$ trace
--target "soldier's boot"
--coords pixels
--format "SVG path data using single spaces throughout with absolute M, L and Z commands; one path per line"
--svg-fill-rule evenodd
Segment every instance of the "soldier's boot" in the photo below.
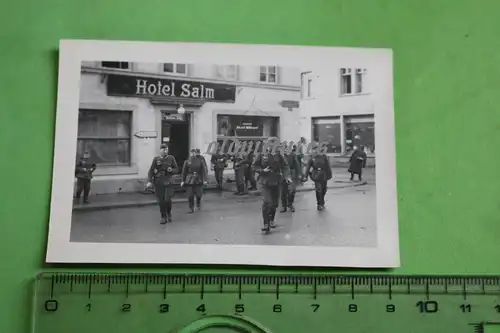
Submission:
M 316 196 L 317 208 L 318 211 L 322 210 L 321 201 L 321 193 L 317 191 L 315 192 Z
M 288 199 L 286 191 L 283 191 L 281 200 L 282 208 L 281 207 L 280 213 L 288 212 L 287 211 L 288 203 Z
M 190 214 L 194 213 L 194 198 L 190 197 L 189 199 L 188 197 L 189 209 L 188 213 Z
M 170 200 L 168 203 L 167 201 L 166 208 L 166 222 L 172 222 L 171 210 L 172 204 Z
M 196 201 L 196 205 L 197 211 L 200 211 L 201 209 L 201 198 L 198 198 L 197 196 Z
M 295 209 L 293 204 L 295 195 L 295 193 L 291 193 L 288 201 L 289 205 L 289 208 L 291 212 L 295 212 Z
M 160 202 L 159 205 L 161 218 L 160 220 L 160 224 L 165 224 L 166 222 L 166 204 L 164 202 Z
M 269 232 L 270 231 L 269 216 L 268 208 L 267 207 L 263 207 L 262 209 L 263 223 L 264 224 L 263 228 L 260 229 L 265 232 Z
M 243 195 L 241 188 L 241 184 L 237 183 L 236 186 L 236 193 L 235 191 L 234 195 Z
M 73 201 L 75 205 L 76 204 L 79 204 L 80 200 L 80 197 L 74 197 Z
M 276 208 L 272 207 L 274 208 L 271 208 L 269 216 L 269 224 L 270 228 L 276 228 L 275 220 Z

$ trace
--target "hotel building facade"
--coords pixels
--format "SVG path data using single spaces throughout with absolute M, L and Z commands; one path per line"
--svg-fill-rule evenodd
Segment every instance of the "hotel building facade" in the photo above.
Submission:
M 92 194 L 108 194 L 142 190 L 153 157 L 158 155 L 161 143 L 166 143 L 180 166 L 188 158 L 190 149 L 199 148 L 204 154 L 212 142 L 226 139 L 259 140 L 274 136 L 283 141 L 299 141 L 301 134 L 299 102 L 301 98 L 301 69 L 267 65 L 259 66 L 167 63 L 140 63 L 97 61 L 82 62 L 80 85 L 77 157 L 85 151 L 90 152 L 92 160 L 97 164 L 92 187 Z M 206 161 L 210 164 L 210 155 L 205 154 Z

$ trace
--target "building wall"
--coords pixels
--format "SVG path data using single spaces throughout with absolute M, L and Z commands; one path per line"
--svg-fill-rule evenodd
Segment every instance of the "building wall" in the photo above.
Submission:
M 130 69 L 122 71 L 141 73 L 148 74 L 146 73 L 165 75 L 171 77 L 184 77 L 192 79 L 205 79 L 221 81 L 227 81 L 228 84 L 234 84 L 235 82 L 250 83 L 267 86 L 270 88 L 280 88 L 280 86 L 288 86 L 284 88 L 300 88 L 300 77 L 301 69 L 297 67 L 278 67 L 278 83 L 264 83 L 259 81 L 260 70 L 260 66 L 240 65 L 236 65 L 236 78 L 232 79 L 223 79 L 217 75 L 217 65 L 200 63 L 194 64 L 187 64 L 187 73 L 183 74 L 167 73 L 163 71 L 163 64 L 159 63 L 131 63 Z M 92 68 L 102 68 L 99 61 L 84 61 L 81 66 Z M 220 64 L 223 66 L 227 64 Z
M 161 144 L 161 111 L 176 111 L 175 105 L 152 105 L 147 98 L 121 97 L 107 96 L 105 77 L 98 72 L 83 71 L 81 76 L 80 89 L 80 109 L 115 110 L 125 110 L 132 111 L 131 166 L 99 166 L 95 172 L 92 190 L 92 194 L 107 194 L 111 193 L 135 191 L 143 187 L 153 157 L 157 155 Z M 235 103 L 223 103 L 207 102 L 199 108 L 186 106 L 186 111 L 191 114 L 190 148 L 199 148 L 205 153 L 210 143 L 217 140 L 217 114 L 226 114 L 279 117 L 279 135 L 282 140 L 297 140 L 300 126 L 299 110 L 283 108 L 279 103 L 283 100 L 291 100 L 298 101 L 300 97 L 300 69 L 280 70 L 281 80 L 289 82 L 295 81 L 295 86 L 288 86 L 268 84 L 258 84 L 259 74 L 259 66 L 239 67 L 239 79 L 246 78 L 251 85 L 239 84 L 235 82 L 226 82 L 237 86 Z M 189 69 L 187 79 L 196 80 L 193 76 L 201 76 L 205 79 L 211 79 L 215 74 L 211 65 L 196 65 Z M 158 64 L 133 64 L 132 72 L 157 74 L 162 70 Z M 155 131 L 159 135 L 155 138 L 138 138 L 132 135 L 142 131 Z M 85 67 L 97 67 L 95 63 L 83 63 Z M 208 162 L 211 155 L 204 154 Z
M 302 91 L 300 105 L 300 135 L 310 142 L 313 138 L 313 118 L 318 117 L 335 117 L 337 116 L 341 118 L 341 142 L 345 142 L 345 129 L 343 123 L 343 117 L 357 115 L 374 115 L 376 111 L 376 100 L 372 92 L 371 87 L 373 80 L 368 69 L 363 78 L 363 92 L 359 94 L 341 95 L 341 79 L 340 68 L 331 68 L 320 71 L 322 73 L 314 72 L 309 72 L 304 77 L 301 87 Z M 341 154 L 330 154 L 333 165 L 345 165 L 348 159 L 341 156 L 346 152 L 344 148 Z M 310 97 L 308 97 L 307 90 L 307 79 L 312 79 L 311 92 Z M 374 165 L 375 162 L 374 155 L 369 156 L 368 165 Z

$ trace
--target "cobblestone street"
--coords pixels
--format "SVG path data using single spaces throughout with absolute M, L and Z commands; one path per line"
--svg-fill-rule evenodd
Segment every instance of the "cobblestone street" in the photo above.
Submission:
M 278 227 L 269 236 L 261 233 L 261 198 L 257 196 L 240 197 L 229 195 L 218 200 L 208 200 L 203 203 L 202 211 L 194 214 L 187 214 L 188 207 L 186 202 L 173 203 L 173 222 L 166 225 L 160 225 L 160 218 L 157 206 L 153 205 L 138 207 L 118 208 L 103 210 L 75 211 L 73 215 L 71 234 L 71 241 L 78 242 L 147 243 L 229 244 L 262 245 L 289 245 L 348 246 L 367 247 L 376 246 L 376 194 L 374 185 L 329 190 L 326 196 L 326 210 L 317 212 L 315 201 L 315 193 L 311 191 L 297 193 L 295 206 L 297 212 L 277 213 L 276 220 Z

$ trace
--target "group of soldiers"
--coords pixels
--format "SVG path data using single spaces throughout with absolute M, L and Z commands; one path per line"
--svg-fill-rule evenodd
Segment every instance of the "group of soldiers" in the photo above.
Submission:
M 257 174 L 261 187 L 263 201 L 262 205 L 263 231 L 267 232 L 276 227 L 275 217 L 281 196 L 282 212 L 295 211 L 294 202 L 297 185 L 307 180 L 307 176 L 315 183 L 317 210 L 323 210 L 325 203 L 324 199 L 327 189 L 327 181 L 333 177 L 328 159 L 325 154 L 315 153 L 311 155 L 305 168 L 303 166 L 303 154 L 297 151 L 297 146 L 293 146 L 290 152 L 282 151 L 281 147 L 272 145 L 256 155 L 252 150 L 246 154 L 240 154 L 230 157 L 223 154 L 214 154 L 211 159 L 218 187 L 222 190 L 224 170 L 228 167 L 228 161 L 232 159 L 234 168 L 238 195 L 244 195 L 246 186 L 250 182 L 250 189 L 256 189 L 257 181 L 253 174 Z M 168 154 L 168 146 L 163 144 L 160 149 L 160 155 L 154 158 L 149 169 L 147 187 L 154 187 L 159 205 L 162 225 L 172 221 L 172 199 L 174 192 L 172 176 L 180 171 L 174 156 Z M 208 174 L 207 164 L 199 149 L 192 149 L 190 158 L 184 162 L 181 172 L 181 187 L 185 188 L 188 195 L 189 213 L 193 213 L 195 209 L 200 210 L 203 193 L 203 187 L 207 184 Z
M 217 154 L 212 156 L 212 162 L 218 187 L 222 190 L 223 180 L 223 173 L 228 164 L 228 160 L 232 159 L 235 172 L 236 194 L 241 195 L 245 193 L 246 184 L 251 183 L 251 189 L 256 189 L 256 181 L 253 174 L 258 174 L 258 179 L 261 185 L 263 201 L 262 208 L 263 227 L 262 231 L 267 232 L 276 227 L 275 216 L 281 198 L 282 212 L 295 211 L 294 202 L 297 186 L 306 181 L 308 177 L 315 183 L 317 209 L 321 211 L 325 208 L 325 197 L 327 190 L 327 181 L 332 178 L 332 171 L 327 156 L 318 152 L 319 146 L 313 147 L 313 153 L 304 168 L 303 153 L 297 151 L 297 145 L 293 146 L 290 152 L 284 151 L 281 146 L 274 146 L 272 144 L 262 153 L 256 155 L 252 150 L 245 154 L 240 154 L 230 157 L 224 154 Z
M 162 144 L 160 148 L 160 155 L 154 158 L 150 167 L 148 174 L 148 182 L 147 187 L 150 188 L 154 187 L 160 209 L 161 219 L 161 224 L 172 222 L 172 216 L 171 212 L 172 206 L 172 199 L 174 192 L 174 185 L 172 178 L 179 170 L 175 157 L 168 154 L 168 145 Z M 189 214 L 194 213 L 196 203 L 197 210 L 201 210 L 201 202 L 203 194 L 203 187 L 207 184 L 208 178 L 208 170 L 206 161 L 199 149 L 191 149 L 189 158 L 184 162 L 181 172 L 181 187 L 185 188 L 188 196 Z
M 279 205 L 280 197 L 282 206 L 281 212 L 295 211 L 294 202 L 297 186 L 309 179 L 314 182 L 317 206 L 317 210 L 322 211 L 325 207 L 325 196 L 327 192 L 327 183 L 332 177 L 332 170 L 327 156 L 319 151 L 319 145 L 313 146 L 308 161 L 304 164 L 304 154 L 294 145 L 291 151 L 285 151 L 282 146 L 275 145 L 271 143 L 263 152 L 257 154 L 252 150 L 245 154 L 241 153 L 230 157 L 225 154 L 213 154 L 211 160 L 218 188 L 222 189 L 224 181 L 223 177 L 224 171 L 228 166 L 228 161 L 232 160 L 235 173 L 236 187 L 236 195 L 244 195 L 249 182 L 251 191 L 257 189 L 257 179 L 261 185 L 263 201 L 262 205 L 263 231 L 267 232 L 276 227 L 275 220 L 276 211 Z M 147 187 L 155 189 L 161 216 L 161 225 L 172 221 L 172 199 L 174 192 L 174 184 L 171 178 L 180 171 L 174 156 L 168 154 L 168 148 L 167 144 L 161 144 L 159 156 L 154 157 L 149 170 Z M 181 171 L 181 187 L 185 187 L 188 197 L 189 213 L 194 213 L 195 209 L 200 210 L 204 187 L 208 181 L 208 167 L 205 159 L 201 154 L 200 149 L 191 149 L 189 158 L 184 162 Z M 77 180 L 75 202 L 79 201 L 83 192 L 84 203 L 88 203 L 92 175 L 97 165 L 89 160 L 89 153 L 85 152 L 75 166 L 75 176 Z M 355 174 L 362 180 L 362 170 L 366 164 L 366 154 L 362 146 L 355 149 L 351 156 L 349 170 L 352 181 Z M 254 174 L 259 175 L 256 180 Z

